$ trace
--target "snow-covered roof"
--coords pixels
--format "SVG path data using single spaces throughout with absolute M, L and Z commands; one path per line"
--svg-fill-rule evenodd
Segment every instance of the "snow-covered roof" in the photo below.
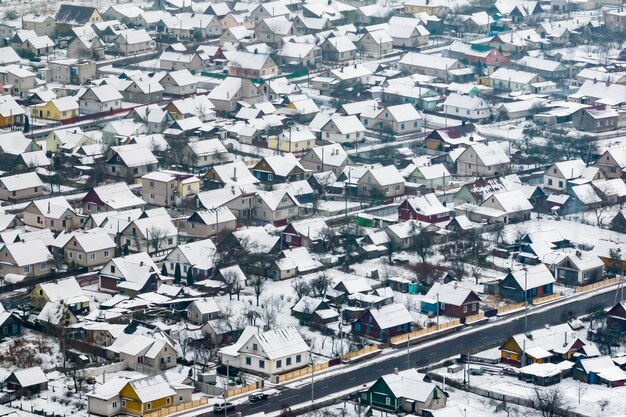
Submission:
M 270 360 L 291 356 L 307 352 L 310 348 L 301 335 L 295 326 L 291 326 L 284 328 L 270 330 L 254 336 L 262 349 Z
M 53 258 L 43 241 L 36 239 L 26 242 L 18 242 L 5 245 L 5 249 L 9 252 L 14 260 L 16 265 L 20 267 L 31 265 L 39 264 L 50 261 Z
M 547 267 L 543 264 L 539 264 L 532 266 L 527 266 L 526 270 L 522 269 L 517 269 L 510 272 L 510 273 L 521 289 L 531 289 L 554 283 L 555 279 Z M 525 282 L 526 276 L 528 281 Z
M 122 209 L 135 206 L 142 206 L 146 204 L 142 199 L 133 194 L 127 184 L 122 182 L 112 184 L 95 187 L 94 186 L 93 191 L 102 202 L 102 203 L 107 205 L 114 209 Z
M 41 187 L 44 185 L 37 173 L 33 172 L 26 172 L 28 173 L 21 174 L 11 175 L 13 176 L 0 177 L 0 182 L 4 188 L 6 188 L 9 192 L 23 190 L 28 188 Z
M 24 388 L 46 383 L 49 381 L 40 366 L 32 367 L 12 372 L 17 380 L 21 387 L 25 387 Z
M 130 386 L 134 389 L 139 399 L 143 403 L 148 403 L 152 401 L 176 395 L 176 392 L 162 375 L 156 375 L 151 377 L 147 377 L 142 379 L 129 382 Z
M 381 329 L 387 329 L 402 325 L 409 323 L 413 323 L 413 319 L 410 313 L 404 304 L 400 303 L 392 303 L 384 306 L 378 309 L 373 308 L 368 311 Z
M 442 303 L 457 306 L 461 306 L 473 292 L 471 289 L 465 288 L 456 284 L 442 284 L 436 281 L 425 296 L 426 299 L 436 300 L 438 295 L 439 303 Z

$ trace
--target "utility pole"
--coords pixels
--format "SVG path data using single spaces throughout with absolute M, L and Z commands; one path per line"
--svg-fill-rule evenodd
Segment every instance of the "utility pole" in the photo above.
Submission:
M 527 280 L 528 270 L 525 264 L 524 263 L 523 270 L 525 275 L 524 286 L 524 305 L 525 303 L 524 310 L 524 330 L 526 333 L 527 327 L 527 313 L 528 309 L 527 294 Z
M 407 333 L 407 350 L 406 352 L 407 356 L 406 361 L 407 359 L 407 369 L 411 369 L 410 362 L 410 333 Z
M 437 292 L 436 297 L 436 320 L 437 330 L 439 330 L 439 309 L 440 311 L 439 302 L 439 295 Z
M 315 402 L 314 401 L 314 364 L 313 359 L 312 352 L 309 353 L 310 356 L 309 357 L 311 365 L 311 403 Z

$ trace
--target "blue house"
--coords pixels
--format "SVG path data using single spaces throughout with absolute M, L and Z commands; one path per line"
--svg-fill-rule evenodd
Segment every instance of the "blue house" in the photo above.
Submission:
M 553 294 L 555 279 L 544 263 L 532 266 L 527 266 L 527 269 L 520 269 L 509 272 L 505 278 L 501 280 L 493 287 L 486 284 L 485 292 L 492 294 L 499 295 L 500 297 L 522 303 L 525 299 L 530 301 L 535 298 Z M 526 290 L 526 296 L 524 296 L 524 290 Z

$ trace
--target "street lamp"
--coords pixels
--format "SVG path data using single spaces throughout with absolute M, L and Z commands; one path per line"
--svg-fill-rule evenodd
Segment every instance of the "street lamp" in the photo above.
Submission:
M 315 402 L 314 401 L 314 364 L 313 360 L 312 351 L 310 351 L 309 354 L 309 360 L 311 368 L 311 403 Z
M 527 290 L 528 290 L 527 286 L 527 282 L 528 270 L 526 265 L 524 263 L 523 267 L 524 275 L 524 305 L 525 303 L 524 310 L 524 331 L 528 330 L 527 329 L 527 312 L 528 308 L 527 295 Z

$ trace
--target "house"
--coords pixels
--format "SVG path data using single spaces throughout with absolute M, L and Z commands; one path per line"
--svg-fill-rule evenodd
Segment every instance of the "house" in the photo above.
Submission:
M 305 367 L 309 364 L 309 354 L 310 348 L 294 325 L 290 327 L 275 329 L 264 332 L 251 333 L 245 331 L 235 344 L 219 349 L 220 362 L 250 372 L 270 376 L 274 376 Z
M 38 36 L 52 36 L 56 29 L 56 22 L 54 18 L 50 16 L 44 15 L 39 15 L 26 15 L 22 17 L 22 29 L 34 31 Z
M 394 165 L 368 169 L 362 177 L 357 181 L 358 189 L 358 194 L 375 199 L 389 200 L 401 196 L 405 195 L 405 180 Z
M 448 151 L 462 147 L 466 147 L 476 142 L 480 142 L 486 140 L 480 134 L 473 123 L 466 123 L 459 126 L 452 126 L 443 128 L 435 129 L 424 139 L 424 145 L 427 149 L 443 151 Z
M 103 41 L 94 33 L 85 33 L 84 35 L 75 37 L 69 44 L 67 48 L 67 57 L 74 59 L 84 58 L 86 57 L 96 59 L 104 59 L 105 47 Z
M 626 372 L 616 365 L 612 358 L 607 356 L 581 359 L 574 365 L 572 375 L 575 380 L 585 382 L 589 384 L 596 384 L 605 385 L 609 387 L 623 387 L 626 383 Z
M 207 238 L 215 236 L 221 233 L 235 230 L 237 226 L 237 219 L 233 213 L 226 207 L 221 207 L 211 210 L 202 210 L 196 211 L 186 219 L 185 226 L 185 233 L 190 236 L 202 238 Z
M 394 40 L 385 29 L 374 29 L 370 27 L 362 35 L 357 42 L 357 47 L 362 55 L 373 57 L 381 58 L 393 50 Z
M 456 160 L 456 170 L 458 175 L 489 177 L 496 175 L 508 174 L 510 171 L 510 165 L 511 161 L 499 142 L 489 142 L 487 143 L 474 143 L 469 146 L 460 154 Z
M 201 180 L 193 175 L 187 173 L 163 170 L 165 171 L 154 171 L 144 175 L 141 177 L 142 197 L 146 203 L 153 205 L 166 207 L 177 206 L 187 199 L 199 193 Z
M 70 277 L 56 281 L 37 284 L 29 295 L 30 305 L 37 309 L 43 308 L 46 304 L 51 303 L 63 304 L 69 307 L 71 313 L 78 313 L 88 311 L 90 307 L 90 298 L 86 296 L 74 277 Z
M 107 263 L 113 256 L 116 246 L 112 238 L 103 230 L 99 228 L 95 228 L 85 232 L 76 232 L 69 234 L 63 234 L 58 237 L 55 246 L 58 245 L 62 250 L 64 262 L 70 265 L 92 268 Z
M 480 207 L 475 210 L 476 218 L 472 212 L 468 217 L 472 220 L 476 221 L 485 219 L 488 223 L 492 223 L 494 220 L 505 223 L 509 223 L 518 222 L 530 219 L 531 212 L 534 208 L 522 190 L 518 189 L 495 193 L 486 199 L 481 203 Z
M 411 164 L 406 169 L 402 171 L 404 177 L 410 182 L 424 186 L 428 190 L 447 190 L 451 175 L 450 173 L 444 164 L 432 164 L 418 166 Z
M 194 94 L 197 92 L 197 87 L 198 81 L 194 75 L 187 69 L 180 69 L 182 70 L 172 71 L 165 73 L 160 73 L 155 75 L 154 78 L 163 86 L 165 95 L 166 94 L 177 96 L 184 96 Z
M 82 198 L 81 203 L 84 214 L 90 214 L 100 212 L 129 210 L 142 207 L 147 203 L 132 192 L 126 183 L 121 182 L 113 184 L 94 187 Z
M 413 220 L 417 220 L 428 223 L 436 223 L 449 220 L 453 210 L 448 208 L 443 205 L 434 193 L 430 193 L 415 197 L 408 198 L 401 203 L 398 207 L 398 219 L 402 221 Z
M 280 45 L 283 38 L 295 34 L 294 24 L 283 15 L 266 18 L 258 22 L 255 27 L 255 37 L 261 41 L 271 46 L 276 47 Z
M 15 371 L 9 374 L 3 382 L 10 390 L 14 391 L 20 395 L 27 396 L 31 396 L 48 390 L 48 384 L 49 380 L 39 365 L 32 367 Z
M 321 244 L 324 244 L 324 234 L 328 226 L 322 218 L 311 218 L 290 222 L 282 232 L 282 237 L 285 243 L 291 247 L 299 247 L 314 248 Z
M 228 60 L 227 67 L 229 76 L 247 78 L 261 78 L 272 77 L 278 74 L 278 67 L 269 54 L 242 52 L 244 51 L 234 51 L 230 52 L 226 52 L 225 55 Z
M 285 190 L 277 189 L 273 191 L 258 191 L 253 200 L 252 218 L 262 224 L 266 223 L 270 223 L 276 226 L 282 226 L 287 224 L 291 218 L 298 216 L 301 205 L 291 191 Z
M 536 57 L 532 57 L 527 55 L 516 61 L 515 60 L 515 65 L 526 71 L 534 72 L 546 79 L 551 80 L 561 80 L 569 76 L 569 68 L 564 64 L 560 62 Z
M 231 77 L 227 77 L 207 95 L 208 97 L 215 106 L 215 111 L 235 112 L 239 106 L 238 102 L 244 102 L 250 104 L 260 103 L 264 100 L 264 96 L 258 87 L 250 80 L 245 78 Z
M 260 181 L 253 175 L 245 164 L 241 161 L 236 161 L 225 164 L 217 165 L 210 168 L 204 176 L 205 181 L 209 182 L 209 188 L 214 189 L 232 185 L 241 186 L 246 186 L 258 184 Z
M 111 50 L 116 52 L 124 56 L 129 56 L 147 53 L 153 51 L 156 46 L 155 42 L 145 29 L 129 29 L 121 32 L 114 40 Z
M 604 262 L 598 256 L 588 252 L 577 251 L 574 253 L 563 253 L 561 259 L 553 263 L 554 275 L 558 281 L 568 285 L 586 285 L 602 279 L 604 275 Z
M 602 174 L 598 168 L 592 167 L 587 167 L 587 164 L 581 159 L 577 159 L 573 160 L 556 162 L 549 167 L 544 173 L 543 178 L 543 186 L 547 189 L 558 192 L 562 192 L 567 190 L 568 184 L 574 180 L 580 179 L 584 179 L 588 182 L 602 178 Z
M 383 134 L 404 135 L 416 133 L 421 131 L 422 115 L 416 110 L 414 106 L 409 103 L 395 105 L 382 108 L 377 108 L 367 109 L 360 114 L 360 118 L 365 128 L 379 132 Z
M 251 170 L 252 174 L 258 179 L 263 182 L 270 183 L 280 183 L 297 181 L 305 179 L 307 172 L 293 154 L 287 153 L 283 155 L 273 155 L 262 158 Z
M 96 7 L 82 6 L 71 4 L 61 4 L 54 18 L 56 25 L 56 29 L 58 32 L 65 33 L 70 32 L 71 28 L 89 24 L 102 22 L 103 20 L 102 16 L 99 12 Z
M 582 108 L 576 111 L 572 116 L 573 126 L 577 129 L 586 132 L 596 133 L 609 131 L 618 129 L 618 123 L 621 116 L 619 112 L 611 107 L 601 104 L 596 104 L 592 107 L 588 108 Z
M 36 198 L 43 195 L 43 183 L 37 173 L 33 172 L 27 172 L 27 173 L 8 176 L 0 177 L 0 200 L 7 201 L 17 201 Z
M 3 91 L 13 96 L 24 96 L 28 90 L 34 89 L 36 86 L 36 74 L 25 67 L 13 64 L 8 66 L 0 67 L 0 82 L 3 86 Z
M 443 104 L 444 109 L 444 113 L 452 117 L 457 117 L 474 121 L 480 121 L 489 118 L 492 114 L 492 106 L 480 97 L 475 97 L 453 93 L 448 96 Z
M 510 272 L 501 280 L 497 284 L 497 290 L 500 296 L 504 298 L 519 302 L 530 300 L 534 298 L 553 294 L 555 279 L 544 264 L 539 264 L 534 266 L 514 270 Z M 488 293 L 493 291 L 485 291 Z
M 109 86 L 102 85 L 102 86 L 89 87 L 78 95 L 80 110 L 81 113 L 86 115 L 110 112 L 122 108 L 123 95 L 118 90 Z
M 299 274 L 305 275 L 303 274 L 311 273 L 322 268 L 323 265 L 317 260 L 312 257 L 306 247 L 299 247 L 291 249 L 283 250 L 274 261 L 271 270 L 271 278 L 276 281 L 291 278 Z
M 149 335 L 126 333 L 121 334 L 114 342 L 114 343 L 106 348 L 114 357 L 126 363 L 128 368 L 132 370 L 143 369 L 144 366 L 161 370 L 165 370 L 176 366 L 176 362 L 178 355 L 174 341 L 164 333 L 158 332 Z
M 167 213 L 163 212 L 152 216 L 147 216 L 133 221 L 120 231 L 120 241 L 130 251 L 135 253 L 144 251 L 151 254 L 164 253 L 176 247 L 178 243 L 178 230 Z
M 69 96 L 64 96 L 66 97 L 55 98 L 45 103 L 32 105 L 30 108 L 31 120 L 36 118 L 43 119 L 61 121 L 77 117 L 80 113 L 80 107 L 78 102 L 75 97 Z
M 17 103 L 13 97 L 9 95 L 0 95 L 0 128 L 23 125 L 24 121 L 24 117 L 26 113 L 23 107 Z M 0 50 L 0 55 L 2 52 Z
M 277 54 L 280 64 L 285 65 L 297 65 L 311 68 L 315 67 L 322 62 L 322 51 L 320 47 L 314 44 L 306 43 L 299 43 L 290 41 L 285 43 Z
M 321 146 L 317 146 L 305 153 L 300 160 L 300 163 L 306 170 L 314 172 L 332 172 L 337 176 L 341 174 L 346 166 L 352 164 L 344 148 L 338 143 L 329 144 Z
M 342 36 L 333 36 L 326 38 L 320 46 L 322 55 L 322 61 L 339 62 L 351 61 L 355 59 L 358 48 L 346 35 Z
M 593 166 L 599 168 L 606 179 L 622 178 L 623 174 L 626 170 L 626 148 L 622 147 L 611 147 L 603 152 L 601 156 L 594 162 Z
M 338 318 L 338 313 L 330 307 L 327 300 L 319 298 L 315 298 L 304 295 L 291 309 L 291 315 L 297 318 L 301 323 L 305 323 L 311 325 L 322 325 L 335 322 Z
M 98 274 L 100 283 L 99 288 L 102 292 L 119 293 L 133 297 L 141 293 L 156 291 L 161 282 L 157 267 L 148 254 L 144 252 L 111 259 L 110 261 L 101 268 Z
M 418 14 L 423 12 L 433 16 L 438 16 L 443 13 L 450 10 L 447 2 L 443 0 L 407 0 L 403 2 L 405 12 L 411 14 Z
M 112 156 L 106 161 L 106 165 L 108 173 L 113 176 L 126 179 L 137 179 L 158 168 L 158 161 L 150 149 L 142 146 L 132 145 L 124 145 L 111 148 Z
M 183 157 L 192 170 L 192 171 L 197 172 L 204 170 L 214 165 L 218 165 L 224 162 L 228 162 L 229 156 L 229 152 L 219 139 L 212 139 L 196 141 L 191 141 L 186 144 L 183 150 Z
M 29 226 L 41 229 L 49 229 L 54 232 L 71 231 L 83 227 L 87 218 L 76 212 L 68 202 L 65 197 L 60 196 L 50 198 L 32 201 L 23 210 L 23 214 L 22 221 Z
M 214 299 L 205 299 L 196 300 L 191 303 L 187 309 L 187 319 L 196 324 L 201 325 L 208 322 L 208 321 L 217 319 L 219 317 L 221 310 L 217 304 Z
M 626 330 L 626 305 L 624 302 L 620 302 L 607 311 L 606 315 L 607 319 L 607 326 L 611 328 L 616 328 L 622 330 Z
M 52 257 L 45 244 L 40 239 L 37 239 L 26 242 L 19 242 L 7 244 L 0 248 L 0 256 L 2 256 L 2 261 L 0 261 L 0 276 L 3 278 L 10 274 L 15 274 L 30 277 L 38 277 L 51 274 Z
M 236 26 L 232 26 L 225 29 L 220 37 L 219 45 L 223 47 L 227 45 L 232 43 L 245 44 L 250 43 L 254 41 L 254 31 L 244 25 L 238 25 Z
M 413 318 L 403 303 L 395 303 L 386 305 L 377 309 L 373 308 L 368 310 L 357 319 L 352 325 L 352 332 L 353 334 L 384 342 L 395 336 L 408 333 L 412 330 Z
M 552 361 L 556 362 L 571 359 L 576 352 L 584 346 L 590 344 L 586 339 L 586 330 L 574 329 L 570 323 L 565 323 L 546 327 L 524 333 L 513 335 L 508 339 L 499 347 L 502 363 L 519 367 L 534 363 L 547 363 Z
M 46 35 L 42 36 L 38 36 L 29 38 L 21 45 L 20 49 L 25 52 L 33 55 L 34 56 L 44 56 L 50 54 L 54 52 L 55 43 Z
M 446 409 L 447 395 L 438 385 L 431 381 L 423 374 L 418 373 L 414 368 L 379 377 L 368 389 L 360 394 L 362 402 L 376 409 L 391 413 L 405 413 L 409 415 L 423 415 L 424 410 L 433 410 Z
M 392 16 L 386 23 L 370 26 L 369 29 L 381 29 L 387 32 L 392 39 L 393 45 L 395 47 L 399 47 L 406 48 L 423 46 L 428 43 L 430 33 L 420 19 L 410 17 Z
M 179 245 L 166 256 L 163 261 L 169 276 L 174 276 L 178 267 L 182 277 L 186 277 L 189 269 L 192 269 L 192 275 L 196 280 L 211 278 L 214 273 L 216 254 L 216 247 L 210 239 L 203 239 Z
M 463 74 L 463 70 L 466 66 L 459 60 L 432 54 L 426 54 L 414 52 L 408 52 L 397 63 L 399 70 L 410 75 L 414 73 L 433 76 L 441 80 L 448 81 L 459 78 L 454 75 L 455 71 L 460 74 Z
M 54 331 L 63 327 L 68 327 L 77 323 L 79 321 L 67 305 L 61 303 L 47 302 L 36 317 L 35 322 L 42 326 L 47 331 Z
M 339 81 L 338 87 L 348 88 L 355 85 L 362 84 L 368 84 L 368 83 L 372 77 L 372 71 L 364 65 L 358 64 L 342 66 L 336 69 L 331 69 L 329 72 L 329 76 Z
M 426 295 L 421 305 L 421 311 L 426 314 L 431 313 L 458 318 L 463 318 L 474 315 L 479 314 L 480 310 L 480 298 L 473 290 L 459 286 L 456 282 L 453 284 L 442 284 L 436 281 Z
M 326 141 L 338 143 L 351 143 L 360 142 L 365 139 L 365 133 L 366 129 L 357 116 L 353 115 L 347 116 L 338 116 L 329 118 L 321 127 L 320 130 L 321 138 Z M 311 122 L 314 123 L 317 117 Z
M 547 80 L 535 73 L 511 69 L 509 68 L 499 68 L 490 75 L 489 78 L 491 85 L 495 89 L 509 91 L 521 91 L 529 93 L 541 93 L 550 92 L 545 90 L 546 87 L 543 83 Z M 554 90 L 555 83 L 550 83 Z

